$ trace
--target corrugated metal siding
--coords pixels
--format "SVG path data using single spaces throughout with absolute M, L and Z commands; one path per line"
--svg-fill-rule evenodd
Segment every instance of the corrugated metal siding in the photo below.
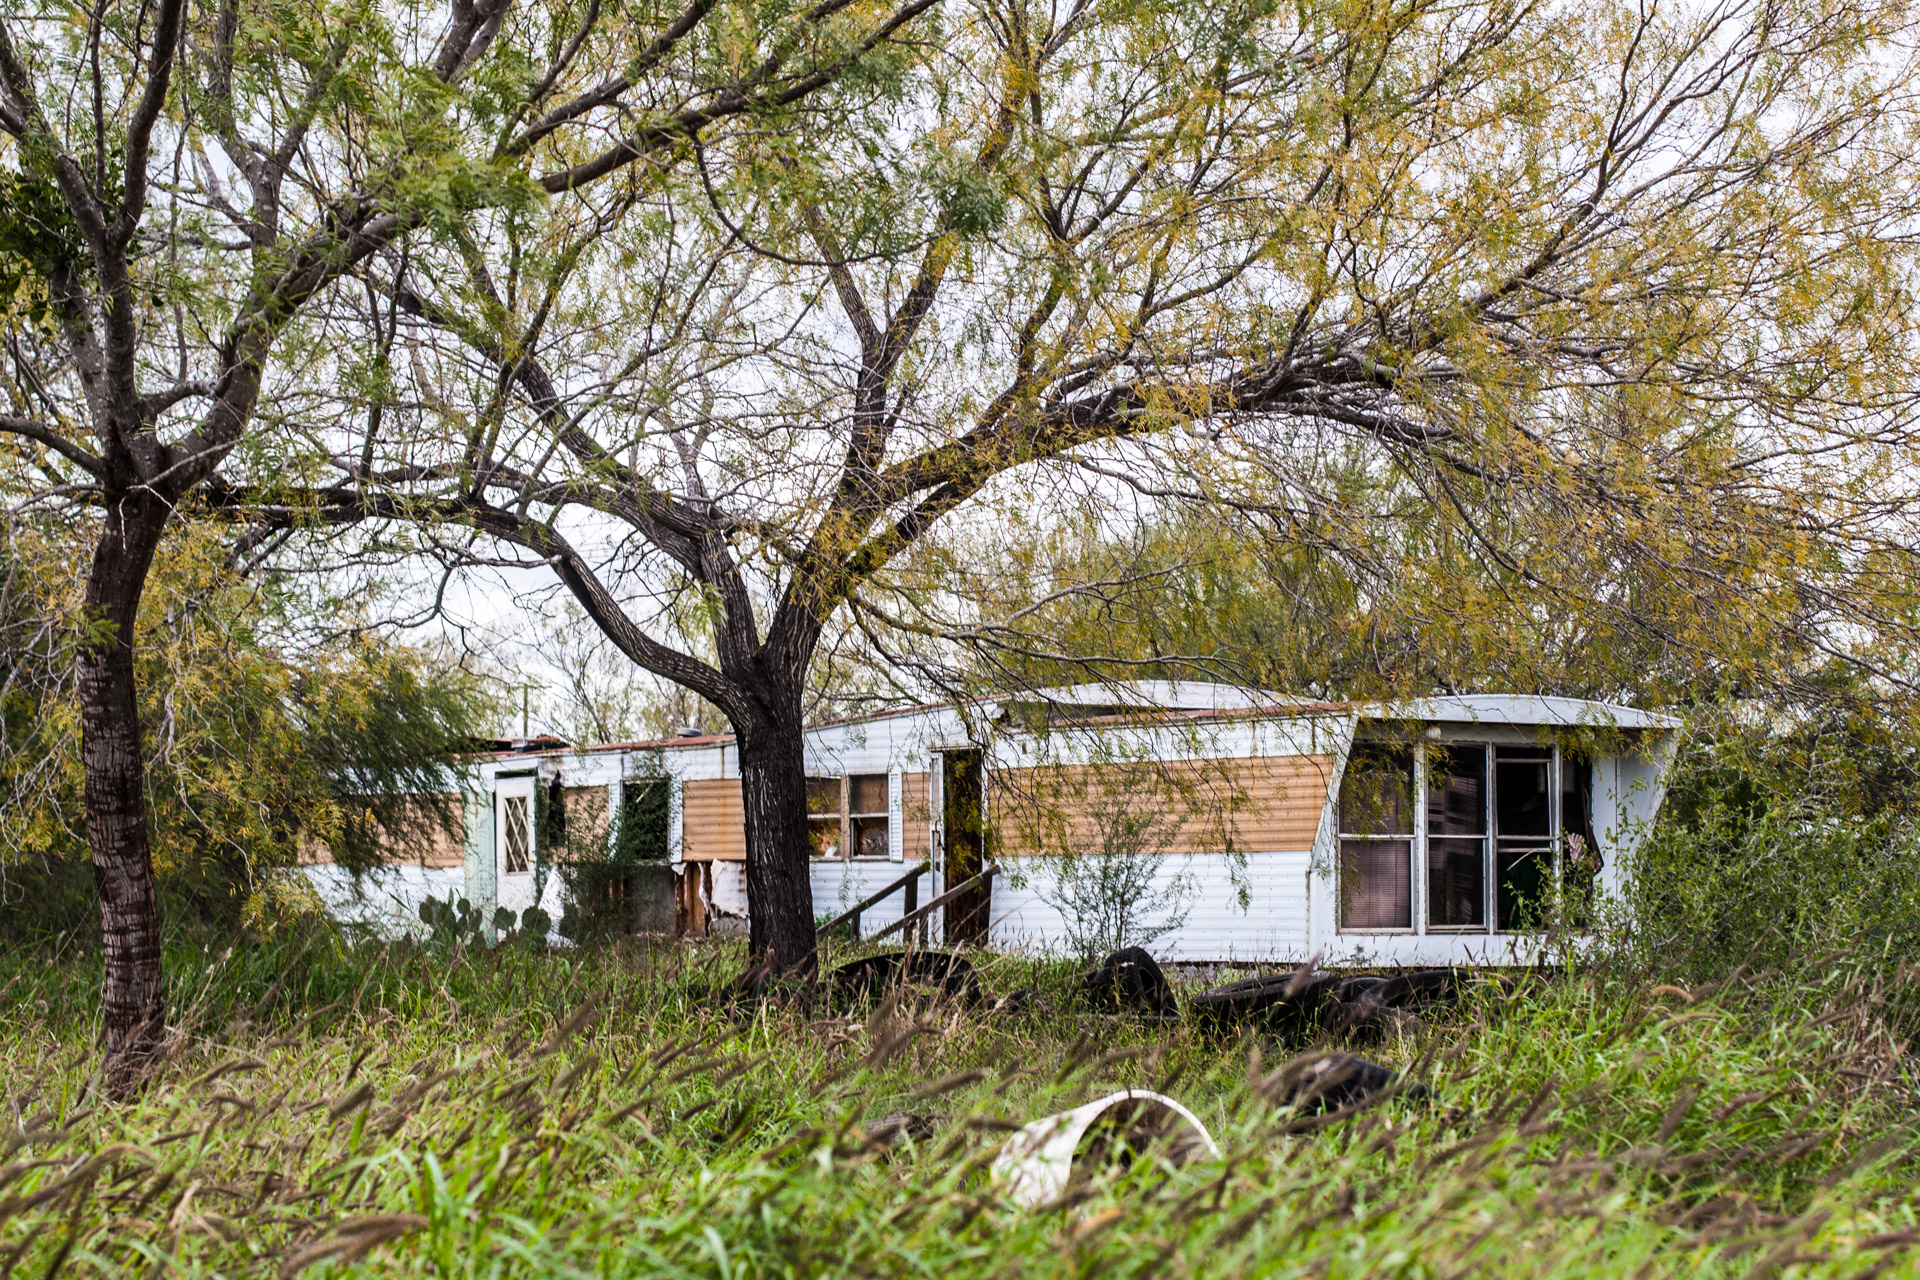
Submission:
M 1239 865 L 1225 853 L 1168 857 L 1159 869 L 1155 885 L 1164 889 L 1183 876 L 1192 887 L 1183 927 L 1148 944 L 1158 958 L 1175 961 L 1298 962 L 1308 958 L 1308 871 L 1311 855 L 1305 852 L 1247 854 Z M 1044 899 L 1053 884 L 1046 862 L 1021 864 L 1025 885 L 997 879 L 993 887 L 991 943 L 1000 949 L 1058 953 L 1069 949 L 1068 933 L 1058 910 Z M 1246 889 L 1246 905 L 1241 904 L 1240 886 Z
M 1327 793 L 1332 761 L 1327 756 L 1281 756 L 1249 759 L 1195 760 L 993 770 L 989 782 L 990 821 L 1002 856 L 1027 856 L 1042 852 L 1100 852 L 1104 838 L 1099 813 L 1110 801 L 1130 805 L 1132 815 L 1144 817 L 1161 808 L 1180 817 L 1153 850 L 1189 855 L 1236 849 L 1250 852 L 1311 849 Z
M 897 862 L 865 860 L 857 861 L 821 860 L 812 864 L 811 882 L 816 916 L 835 916 L 912 869 Z M 898 890 L 880 904 L 862 913 L 862 935 L 866 936 L 900 918 L 904 900 Z M 922 876 L 918 886 L 918 901 L 923 904 L 935 896 L 932 875 Z
M 689 780 L 682 784 L 682 858 L 689 861 L 744 861 L 746 856 L 742 783 L 737 779 Z

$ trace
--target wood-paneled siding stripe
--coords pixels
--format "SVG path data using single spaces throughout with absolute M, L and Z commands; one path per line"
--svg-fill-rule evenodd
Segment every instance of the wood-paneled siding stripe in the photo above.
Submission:
M 690 861 L 745 861 L 746 851 L 742 786 L 738 779 L 686 781 L 682 787 L 683 859 Z M 929 774 L 920 772 L 902 774 L 903 855 L 907 858 L 923 858 L 927 855 L 931 820 Z
M 922 859 L 928 855 L 932 820 L 930 805 L 930 774 L 923 772 L 902 773 L 902 813 L 903 833 L 902 846 L 904 859 Z
M 395 863 L 408 863 L 427 868 L 456 868 L 463 865 L 465 850 L 465 820 L 463 795 L 452 793 L 435 798 L 431 806 L 425 800 L 409 800 L 404 803 L 409 811 L 409 838 L 395 851 Z M 297 862 L 310 865 L 327 865 L 335 862 L 330 847 L 322 841 L 307 839 L 298 847 Z M 440 819 L 444 815 L 450 819 L 451 829 L 442 825 Z
M 1324 756 L 1290 756 L 1232 760 L 1162 761 L 992 771 L 989 783 L 989 825 L 1000 854 L 1012 856 L 1077 852 L 1197 853 L 1306 851 L 1312 849 L 1327 792 L 1332 760 Z
M 682 857 L 689 861 L 744 861 L 746 856 L 742 783 L 737 779 L 702 779 L 682 783 Z

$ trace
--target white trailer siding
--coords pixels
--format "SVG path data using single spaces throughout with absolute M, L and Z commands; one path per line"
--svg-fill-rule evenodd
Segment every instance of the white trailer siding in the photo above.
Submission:
M 1419 741 L 1542 744 L 1573 733 L 1593 743 L 1591 826 L 1605 860 L 1599 886 L 1617 895 L 1660 804 L 1673 754 L 1676 720 L 1635 710 L 1567 699 L 1479 696 L 1372 705 L 1267 705 L 1257 696 L 1203 685 L 1138 685 L 1138 714 L 1059 716 L 1052 701 L 921 707 L 815 727 L 805 736 L 805 768 L 811 777 L 887 774 L 890 829 L 884 858 L 815 860 L 811 869 L 815 915 L 834 915 L 897 877 L 918 857 L 934 858 L 917 896 L 924 903 L 941 893 L 942 755 L 955 750 L 983 751 L 987 774 L 989 831 L 996 830 L 995 781 L 1033 770 L 1081 770 L 1115 762 L 1213 762 L 1247 778 L 1311 757 L 1311 801 L 1302 775 L 1287 784 L 1288 807 L 1318 806 L 1318 825 L 1293 814 L 1283 829 L 1256 820 L 1234 824 L 1246 852 L 1209 846 L 1187 829 L 1169 847 L 1158 876 L 1193 885 L 1183 926 L 1152 945 L 1169 959 L 1295 963 L 1315 956 L 1330 964 L 1514 963 L 1532 960 L 1528 935 L 1429 932 L 1423 924 L 1395 933 L 1344 932 L 1339 928 L 1337 798 L 1348 752 L 1357 735 L 1404 735 Z M 536 769 L 544 786 L 557 777 L 566 788 L 608 786 L 610 806 L 623 779 L 666 778 L 670 788 L 669 846 L 672 860 L 713 858 L 715 907 L 734 908 L 743 847 L 737 797 L 721 783 L 739 780 L 732 738 L 719 737 L 504 756 L 476 762 L 468 811 L 464 893 L 490 914 L 494 895 L 494 778 Z M 1069 935 L 1046 891 L 1047 863 L 1002 846 L 989 919 L 992 945 L 1023 950 L 1063 950 Z M 864 914 L 862 931 L 870 933 L 899 918 L 898 894 Z M 1104 691 L 1056 691 L 1060 702 L 1096 707 L 1114 700 Z M 1260 844 L 1267 840 L 1301 840 L 1300 849 Z M 1415 879 L 1420 882 L 1423 835 L 1414 855 Z M 1425 891 L 1415 883 L 1416 913 Z
M 1157 957 L 1172 961 L 1231 961 L 1249 963 L 1300 963 L 1310 954 L 1307 879 L 1312 856 L 1307 851 L 1250 853 L 1242 856 L 1199 854 L 1167 856 L 1157 870 L 1154 889 L 1183 903 L 1184 920 L 1180 927 L 1146 944 Z M 991 943 L 998 950 L 1055 954 L 1067 948 L 1070 933 L 1055 904 L 1059 899 L 1057 876 L 1043 859 L 1030 866 L 1017 866 L 993 887 Z
M 463 867 L 423 867 L 405 864 L 376 868 L 362 873 L 358 880 L 337 864 L 303 865 L 302 869 L 332 917 L 366 927 L 383 937 L 398 938 L 422 933 L 419 906 L 429 898 L 443 900 L 467 896 L 466 876 Z

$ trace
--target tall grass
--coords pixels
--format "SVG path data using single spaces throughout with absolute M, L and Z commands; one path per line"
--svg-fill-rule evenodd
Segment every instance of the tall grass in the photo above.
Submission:
M 801 1002 L 734 1008 L 715 996 L 742 958 L 725 946 L 470 954 L 367 945 L 318 931 L 229 949 L 181 946 L 169 958 L 180 1025 L 170 1060 L 137 1103 L 107 1107 L 92 1095 L 95 961 L 81 954 L 0 956 L 0 1031 L 9 1107 L 0 1193 L 0 1268 L 11 1274 L 321 1275 L 356 1271 L 444 1276 L 1139 1275 L 1781 1274 L 1853 1276 L 1914 1262 L 1912 1093 L 1901 1039 L 1915 1012 L 1876 955 L 1687 990 L 1622 970 L 1536 975 L 1508 994 L 1489 987 L 1445 1022 L 1374 1050 L 1434 1091 L 1328 1123 L 1291 1115 L 1261 1088 L 1293 1047 L 1093 1014 L 1076 1004 L 1067 968 L 999 957 L 982 962 L 988 990 L 1038 989 L 1031 1008 L 969 1008 L 920 997 L 855 1008 Z M 1187 1101 L 1218 1137 L 1224 1158 L 1173 1170 L 1151 1160 L 1108 1171 L 1059 1208 L 1019 1212 L 997 1195 L 985 1170 L 1009 1127 L 1121 1085 L 1149 1085 Z M 893 1146 L 868 1137 L 903 1114 L 915 1120 Z

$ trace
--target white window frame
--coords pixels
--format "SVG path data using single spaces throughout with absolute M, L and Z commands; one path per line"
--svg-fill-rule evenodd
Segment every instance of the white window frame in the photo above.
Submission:
M 1548 840 L 1553 891 L 1557 896 L 1563 889 L 1566 856 L 1563 812 L 1565 753 L 1558 742 L 1541 745 L 1537 740 L 1465 733 L 1423 736 L 1410 742 L 1387 738 L 1363 739 L 1354 745 L 1409 747 L 1413 753 L 1414 819 L 1409 864 L 1412 923 L 1408 928 L 1347 928 L 1341 917 L 1339 860 L 1345 840 L 1380 842 L 1409 838 L 1401 835 L 1349 835 L 1340 826 L 1341 796 L 1334 794 L 1334 837 L 1333 916 L 1335 937 L 1428 936 L 1451 938 L 1531 937 L 1532 933 L 1498 928 L 1497 749 L 1502 747 L 1538 750 L 1548 752 Z M 1430 749 L 1476 747 L 1486 751 L 1485 814 L 1482 853 L 1483 926 L 1432 926 L 1428 885 L 1429 836 L 1427 785 Z
M 1354 743 L 1355 752 L 1364 746 L 1408 747 L 1413 756 L 1410 783 L 1414 813 L 1411 832 L 1390 834 L 1348 834 L 1344 829 L 1342 795 L 1334 795 L 1334 920 L 1337 934 L 1344 936 L 1412 936 L 1424 932 L 1424 837 L 1425 819 L 1423 773 L 1424 752 L 1419 743 L 1410 744 L 1387 739 L 1373 739 Z M 1405 927 L 1350 928 L 1344 922 L 1342 877 L 1344 869 L 1344 849 L 1348 840 L 1372 843 L 1403 841 L 1408 843 L 1407 873 L 1409 877 L 1409 925 Z M 1343 771 L 1341 789 L 1345 788 L 1348 772 Z
M 880 769 L 846 774 L 843 785 L 844 841 L 848 860 L 873 861 L 891 860 L 898 832 L 896 813 L 898 802 L 897 775 Z M 856 777 L 864 779 L 882 779 L 887 799 L 881 809 L 854 812 L 852 802 L 854 789 L 853 782 Z M 870 821 L 877 818 L 887 822 L 885 850 L 879 856 L 860 853 L 858 824 L 863 820 Z

